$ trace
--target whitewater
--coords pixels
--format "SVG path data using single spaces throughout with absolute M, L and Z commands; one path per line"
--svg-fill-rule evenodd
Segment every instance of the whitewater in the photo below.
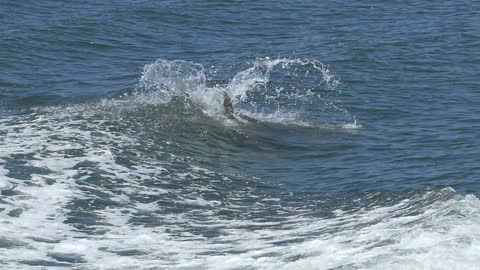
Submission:
M 442 2 L 274 1 L 134 1 L 29 1 L 3 2 L 0 6 L 0 214 L 0 269 L 48 269 L 289 270 L 478 269 L 480 265 L 479 137 L 478 30 L 480 5 L 471 1 Z M 225 93 L 231 98 L 235 113 L 227 116 L 222 102 Z

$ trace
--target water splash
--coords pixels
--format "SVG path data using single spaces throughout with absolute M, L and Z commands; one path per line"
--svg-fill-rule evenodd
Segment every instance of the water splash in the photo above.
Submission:
M 162 117 L 177 118 L 179 114 L 197 115 L 203 112 L 204 116 L 212 118 L 230 126 L 242 123 L 259 122 L 320 128 L 337 128 L 356 129 L 361 127 L 339 98 L 341 92 L 338 88 L 339 80 L 333 76 L 326 65 L 315 59 L 292 59 L 284 58 L 272 59 L 268 58 L 257 58 L 248 68 L 235 74 L 231 80 L 221 83 L 214 83 L 220 81 L 215 72 L 208 72 L 201 64 L 179 60 L 170 61 L 161 59 L 145 66 L 137 84 L 133 91 L 125 92 L 114 98 L 105 98 L 99 101 L 73 105 L 34 108 L 34 111 L 42 113 L 54 113 L 64 117 L 78 116 L 87 117 L 102 115 L 128 118 L 135 111 L 147 118 L 158 118 L 158 111 L 162 111 Z M 237 117 L 232 120 L 224 115 L 223 100 L 224 93 L 228 94 L 232 99 Z
M 170 61 L 159 59 L 151 64 L 147 64 L 144 68 L 138 84 L 137 94 L 140 90 L 143 94 L 148 93 L 155 92 L 156 96 L 155 100 L 158 102 L 165 103 L 170 101 L 172 97 L 192 93 L 199 91 L 205 91 L 205 86 L 206 78 L 203 66 L 192 62 L 178 60 Z
M 166 103 L 171 101 L 173 97 L 181 97 L 201 108 L 204 113 L 212 117 L 220 118 L 224 117 L 222 104 L 224 92 L 231 96 L 237 112 L 261 122 L 306 125 L 306 126 L 332 124 L 354 124 L 355 120 L 341 104 L 338 99 L 340 91 L 338 90 L 339 80 L 332 75 L 327 66 L 318 60 L 306 59 L 292 59 L 284 58 L 272 59 L 268 58 L 256 58 L 251 67 L 235 74 L 231 81 L 222 85 L 207 86 L 207 77 L 203 66 L 192 62 L 176 60 L 170 61 L 160 59 L 151 64 L 146 65 L 138 84 L 134 97 L 136 101 L 151 103 Z

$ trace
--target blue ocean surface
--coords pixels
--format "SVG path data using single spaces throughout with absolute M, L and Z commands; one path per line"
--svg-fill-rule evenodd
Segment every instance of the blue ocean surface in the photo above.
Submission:
M 0 6 L 0 269 L 215 269 L 219 270 L 358 269 L 480 269 L 480 23 L 480 1 L 386 1 L 160 0 L 41 0 L 1 1 Z M 232 99 L 234 114 L 225 113 L 224 94 Z

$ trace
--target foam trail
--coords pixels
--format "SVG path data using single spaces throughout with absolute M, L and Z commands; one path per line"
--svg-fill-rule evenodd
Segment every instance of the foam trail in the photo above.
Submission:
M 467 269 L 476 263 L 480 257 L 478 252 L 480 248 L 480 234 L 473 232 L 478 231 L 480 224 L 480 203 L 475 196 L 458 197 L 442 202 L 433 202 L 421 210 L 417 204 L 436 196 L 431 192 L 413 200 L 406 200 L 389 207 L 377 207 L 371 210 L 346 213 L 340 210 L 334 211 L 339 216 L 331 219 L 308 219 L 292 216 L 299 221 L 293 226 L 273 230 L 269 229 L 259 229 L 252 231 L 234 228 L 244 226 L 231 224 L 229 233 L 219 239 L 218 243 L 233 243 L 216 247 L 214 242 L 202 246 L 199 242 L 195 247 L 204 247 L 214 253 L 215 248 L 231 250 L 232 254 L 225 254 L 200 258 L 189 257 L 183 259 L 178 268 L 189 267 L 200 269 L 236 269 L 241 268 L 266 269 Z M 306 240 L 299 243 L 295 241 L 306 236 Z M 440 193 L 447 193 L 452 191 L 445 190 Z
M 334 204 L 325 198 L 314 207 L 309 207 L 298 194 L 266 194 L 256 190 L 257 180 L 238 179 L 183 162 L 173 155 L 166 155 L 157 149 L 157 155 L 145 155 L 144 148 L 159 144 L 154 140 L 143 140 L 139 132 L 120 129 L 122 122 L 106 122 L 93 118 L 79 119 L 64 115 L 33 115 L 23 118 L 12 118 L 9 124 L 0 124 L 0 132 L 5 135 L 0 143 L 2 165 L 0 179 L 8 182 L 10 186 L 0 202 L 0 242 L 5 247 L 0 254 L 0 262 L 7 268 L 37 269 L 42 265 L 67 269 L 152 269 L 346 269 L 468 269 L 480 259 L 480 202 L 474 195 L 460 196 L 452 188 L 411 194 L 396 202 L 375 197 L 375 193 L 366 195 L 360 199 L 371 199 L 376 202 L 369 206 L 353 208 L 341 205 L 331 209 L 329 214 L 319 216 L 316 211 L 328 209 Z M 26 175 L 9 169 L 20 162 L 30 174 Z M 122 162 L 122 156 L 129 154 L 129 164 Z M 288 205 L 293 200 L 299 200 L 299 205 Z M 220 214 L 232 211 L 232 216 Z M 122 149 L 129 149 L 130 153 L 124 153 Z

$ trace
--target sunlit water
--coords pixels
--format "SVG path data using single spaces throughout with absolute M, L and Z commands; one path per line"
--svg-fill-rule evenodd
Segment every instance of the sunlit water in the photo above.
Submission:
M 480 75 L 480 5 L 473 1 L 440 2 L 276 1 L 48 1 L 9 1 L 0 4 L 0 264 L 2 269 L 400 269 L 475 269 L 480 267 L 480 164 Z M 235 110 L 234 116 L 224 115 L 223 94 L 231 95 Z

